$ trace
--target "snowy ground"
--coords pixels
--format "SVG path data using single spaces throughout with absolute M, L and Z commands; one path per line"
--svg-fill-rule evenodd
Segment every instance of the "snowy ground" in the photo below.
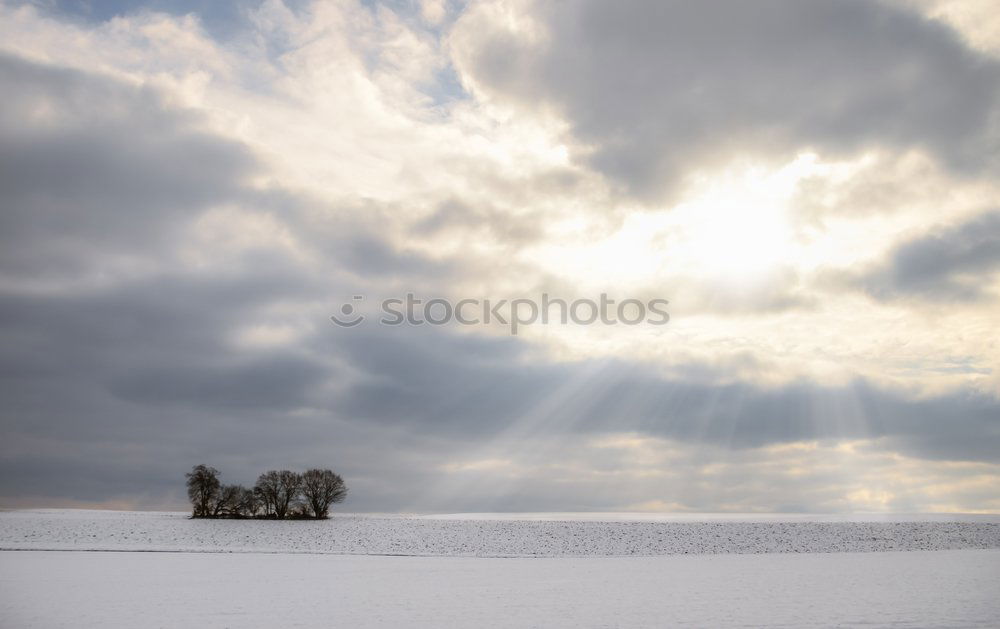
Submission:
M 627 516 L 450 517 L 343 516 L 321 523 L 288 522 L 191 521 L 178 514 L 68 511 L 0 512 L 0 548 L 24 550 L 0 552 L 0 627 L 465 627 L 795 626 L 1000 627 L 1000 520 L 995 517 L 917 517 L 817 522 L 801 518 L 725 518 L 710 522 L 645 521 Z M 363 556 L 393 547 L 419 556 Z M 855 552 L 916 547 L 961 549 L 896 552 Z M 819 552 L 815 549 L 839 549 L 852 552 Z
M 70 510 L 0 511 L 0 550 L 124 550 L 210 552 L 261 552 L 496 557 L 635 556 L 680 554 L 850 552 L 1000 548 L 1000 518 L 993 516 L 905 516 L 900 518 L 806 519 L 802 516 L 686 516 L 653 520 L 647 516 L 579 514 L 419 516 L 338 515 L 327 521 L 261 521 L 189 520 L 187 514 Z
M 380 627 L 536 627 L 793 626 L 995 627 L 1000 625 L 1000 551 L 967 550 L 893 553 L 706 555 L 618 558 L 603 557 L 530 559 L 253 554 L 73 552 L 0 552 L 0 626 L 7 627 Z

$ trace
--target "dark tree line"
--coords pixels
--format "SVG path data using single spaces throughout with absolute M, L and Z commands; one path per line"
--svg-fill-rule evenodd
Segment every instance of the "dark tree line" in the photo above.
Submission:
M 342 478 L 329 469 L 311 469 L 302 474 L 286 470 L 277 471 L 272 470 L 260 475 L 255 486 L 251 489 L 240 485 L 225 485 L 220 482 L 218 469 L 203 465 L 196 465 L 186 474 L 188 495 L 193 509 L 192 518 L 211 518 L 324 519 L 328 517 L 331 505 L 342 502 L 347 495 L 347 488 Z

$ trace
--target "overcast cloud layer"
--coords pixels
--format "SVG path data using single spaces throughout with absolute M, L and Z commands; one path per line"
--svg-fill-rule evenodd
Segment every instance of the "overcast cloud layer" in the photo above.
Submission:
M 206 11 L 199 3 L 0 3 L 0 449 L 1 504 L 184 509 L 183 474 L 194 463 L 211 463 L 231 482 L 250 483 L 267 468 L 334 467 L 351 486 L 347 510 L 1000 511 L 1000 190 L 1000 30 L 981 3 L 765 0 L 761 2 L 450 1 L 309 3 L 254 0 Z M 532 325 L 513 336 L 501 325 L 337 328 L 328 318 L 354 295 L 366 295 L 365 307 L 410 292 L 426 297 L 509 299 L 540 296 L 669 299 L 668 326 Z

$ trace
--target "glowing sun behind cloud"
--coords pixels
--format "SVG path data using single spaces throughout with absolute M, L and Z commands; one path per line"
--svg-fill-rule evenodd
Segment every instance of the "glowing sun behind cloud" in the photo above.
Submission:
M 797 251 L 788 219 L 788 202 L 799 176 L 798 160 L 786 168 L 770 173 L 756 168 L 704 177 L 696 184 L 694 194 L 673 210 L 673 217 L 679 236 L 672 244 L 675 262 L 686 270 L 702 275 L 732 279 L 753 279 L 774 269 L 781 264 L 794 264 Z
M 697 175 L 675 205 L 657 210 L 633 209 L 613 232 L 603 233 L 579 217 L 560 226 L 559 238 L 544 244 L 533 252 L 532 259 L 581 289 L 616 287 L 636 288 L 662 284 L 663 279 L 682 273 L 712 282 L 746 282 L 751 285 L 783 267 L 794 267 L 810 254 L 796 238 L 790 219 L 790 202 L 801 179 L 822 169 L 814 155 L 806 154 L 777 169 L 754 166 L 736 167 Z

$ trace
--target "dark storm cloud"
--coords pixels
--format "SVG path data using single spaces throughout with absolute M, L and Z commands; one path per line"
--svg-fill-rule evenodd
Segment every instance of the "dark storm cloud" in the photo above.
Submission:
M 111 392 L 123 399 L 140 403 L 168 405 L 194 405 L 204 408 L 275 408 L 294 411 L 295 405 L 307 402 L 306 393 L 323 377 L 324 368 L 322 364 L 292 356 L 271 355 L 262 361 L 241 362 L 229 365 L 188 365 L 178 368 L 154 368 L 124 375 L 111 385 Z
M 622 361 L 571 363 L 547 363 L 529 359 L 526 347 L 511 339 L 489 339 L 424 330 L 408 329 L 346 336 L 340 344 L 353 366 L 365 370 L 372 378 L 351 388 L 335 404 L 347 415 L 446 435 L 490 436 L 523 422 L 539 434 L 632 431 L 676 440 L 741 449 L 806 440 L 884 438 L 894 447 L 919 458 L 1000 461 L 1000 401 L 987 395 L 963 392 L 916 400 L 860 380 L 841 387 L 801 382 L 770 388 L 749 383 L 719 384 L 720 373 L 699 364 L 683 370 L 689 377 L 663 378 L 650 373 L 646 366 Z
M 104 256 L 148 255 L 150 249 L 169 246 L 180 228 L 210 205 L 233 199 L 254 169 L 257 161 L 243 145 L 198 130 L 199 119 L 190 112 L 169 107 L 157 92 L 87 73 L 43 65 L 0 54 L 0 91 L 5 94 L 0 114 L 0 180 L 4 205 L 0 228 L 0 260 L 6 273 L 16 272 L 20 277 L 81 270 Z
M 348 238 L 339 241 L 334 252 L 335 257 L 344 264 L 365 274 L 373 277 L 408 275 L 442 275 L 455 272 L 449 263 L 432 260 L 422 255 L 400 250 L 383 239 L 371 234 L 355 233 Z
M 252 481 L 252 469 L 286 464 L 295 441 L 319 442 L 320 427 L 288 419 L 301 407 L 316 407 L 325 382 L 337 374 L 325 356 L 292 349 L 243 347 L 231 341 L 239 326 L 268 320 L 260 311 L 280 301 L 312 297 L 322 289 L 300 279 L 298 274 L 256 271 L 230 277 L 205 274 L 150 278 L 100 290 L 43 295 L 5 294 L 0 298 L 2 367 L 0 423 L 5 438 L 0 448 L 3 496 L 51 496 L 87 500 L 149 495 L 162 504 L 166 490 L 176 488 L 179 469 L 210 459 L 244 482 Z M 300 457 L 311 448 L 300 446 Z
M 376 422 L 408 424 L 418 430 L 441 434 L 480 435 L 494 433 L 504 428 L 539 401 L 546 391 L 558 384 L 560 373 L 549 366 L 526 362 L 522 345 L 509 338 L 486 338 L 475 335 L 457 335 L 425 329 L 405 328 L 378 328 L 371 332 L 358 330 L 336 336 L 336 349 L 347 357 L 351 365 L 364 371 L 369 377 L 358 382 L 334 402 L 337 409 L 346 415 Z
M 998 139 L 992 122 L 997 114 L 1000 65 L 966 48 L 957 34 L 941 24 L 884 4 L 864 0 L 664 1 L 632 0 L 611 3 L 598 0 L 539 3 L 536 10 L 547 33 L 542 42 L 496 30 L 495 24 L 473 21 L 466 26 L 475 32 L 457 35 L 458 63 L 475 83 L 490 93 L 521 101 L 533 108 L 548 103 L 565 117 L 589 164 L 638 195 L 654 195 L 668 189 L 687 170 L 724 158 L 777 155 L 785 159 L 794 151 L 809 149 L 836 153 L 876 146 L 927 149 L 956 171 L 976 171 L 995 167 Z
M 112 398 L 145 407 L 175 406 L 196 407 L 209 411 L 216 407 L 290 409 L 302 402 L 301 392 L 324 374 L 322 366 L 305 357 L 277 350 L 242 349 L 231 344 L 232 333 L 241 326 L 262 321 L 261 310 L 278 301 L 312 296 L 319 287 L 300 280 L 298 275 L 257 272 L 228 277 L 205 275 L 149 278 L 101 290 L 40 295 L 7 293 L 0 295 L 0 345 L 2 349 L 3 424 L 56 434 L 81 429 L 80 418 L 95 413 L 84 422 L 97 422 L 99 431 L 112 432 L 142 419 L 144 413 L 103 415 L 93 406 Z
M 335 265 L 361 272 L 390 276 L 427 273 L 442 275 L 452 271 L 448 264 L 398 249 L 377 232 L 377 226 L 326 207 L 317 212 L 316 202 L 279 190 L 263 190 L 249 187 L 249 178 L 260 171 L 258 160 L 246 146 L 203 130 L 204 119 L 191 111 L 170 105 L 156 89 L 133 86 L 101 75 L 36 63 L 0 53 L 0 90 L 6 95 L 0 113 L 0 187 L 3 191 L 3 212 L 0 218 L 0 262 L 4 273 L 21 279 L 77 277 L 105 262 L 131 259 L 169 263 L 193 221 L 215 206 L 235 206 L 244 211 L 276 216 Z M 267 274 L 271 261 L 263 259 L 251 263 Z
M 273 313 L 283 307 L 306 325 L 328 326 L 327 313 L 314 304 L 346 290 L 340 276 L 375 269 L 389 279 L 432 270 L 446 277 L 446 267 L 395 249 L 361 219 L 279 189 L 260 190 L 247 185 L 259 162 L 245 146 L 205 131 L 200 116 L 169 105 L 157 91 L 93 74 L 5 56 L 0 57 L 0 83 L 5 97 L 0 112 L 0 260 L 3 282 L 0 298 L 0 495 L 85 500 L 144 496 L 163 505 L 165 487 L 176 487 L 179 471 L 204 460 L 218 463 L 244 483 L 258 470 L 276 466 L 330 464 L 331 458 L 351 464 L 350 446 L 370 437 L 364 427 L 341 426 L 323 406 L 339 374 L 333 353 L 311 351 L 311 347 L 269 347 L 237 342 L 242 329 L 288 322 Z M 318 253 L 323 269 L 308 266 L 282 248 L 258 246 L 228 251 L 190 240 L 192 224 L 218 205 L 271 217 Z M 180 250 L 199 246 L 209 262 L 192 265 L 183 261 Z M 119 263 L 118 273 L 102 273 L 108 259 Z M 349 466 L 361 480 L 365 472 Z
M 861 286 L 871 295 L 879 299 L 890 299 L 914 296 L 929 299 L 968 301 L 994 297 L 989 291 L 1000 268 L 1000 212 L 990 212 L 953 227 L 937 229 L 925 235 L 899 244 L 890 251 L 885 262 L 856 279 L 855 283 Z
M 621 361 L 558 363 L 537 359 L 522 340 L 454 333 L 451 329 L 367 327 L 345 330 L 331 324 L 282 349 L 245 349 L 225 343 L 227 329 L 247 310 L 281 292 L 267 283 L 246 299 L 226 299 L 241 290 L 218 290 L 221 298 L 159 314 L 155 291 L 59 298 L 6 300 L 0 309 L 4 315 L 3 444 L 0 448 L 2 495 L 43 495 L 96 499 L 169 491 L 185 467 L 207 459 L 233 479 L 246 483 L 267 467 L 334 464 L 365 489 L 353 508 L 393 509 L 406 507 L 442 461 L 512 433 L 530 435 L 527 441 L 629 432 L 737 451 L 800 440 L 880 438 L 887 448 L 921 458 L 996 461 L 1000 446 L 1000 405 L 995 399 L 965 392 L 916 401 L 861 381 L 841 388 L 802 383 L 767 389 L 746 383 L 719 385 L 714 370 L 692 366 L 686 378 L 658 378 L 645 366 Z M 174 287 L 171 294 L 210 294 L 212 290 Z M 19 484 L 26 470 L 36 470 L 29 484 Z

